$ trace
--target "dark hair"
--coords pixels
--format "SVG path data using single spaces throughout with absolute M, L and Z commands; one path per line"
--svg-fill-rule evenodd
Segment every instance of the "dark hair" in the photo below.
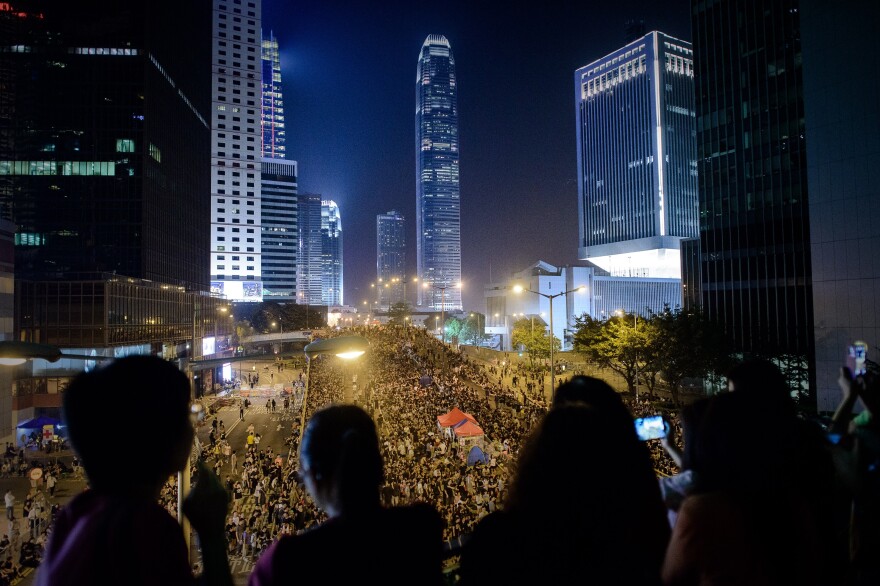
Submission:
M 621 422 L 627 421 L 635 436 L 632 415 L 619 394 L 607 383 L 603 380 L 582 375 L 578 375 L 558 387 L 555 392 L 552 405 L 554 409 L 566 406 L 578 405 L 594 407 L 610 417 L 614 417 Z
M 627 559 L 627 575 L 656 575 L 662 561 L 669 533 L 669 528 L 649 453 L 646 446 L 635 435 L 631 418 L 625 421 L 597 408 L 571 404 L 551 410 L 529 437 L 521 452 L 505 509 L 522 518 L 546 542 L 539 547 L 565 554 L 559 558 L 571 557 L 574 564 L 586 563 L 595 575 L 619 573 L 622 560 Z M 640 535 L 638 546 L 628 547 L 634 534 Z
M 770 361 L 763 359 L 749 359 L 734 366 L 728 373 L 727 378 L 733 385 L 734 392 L 740 393 L 754 403 L 756 408 L 776 410 L 778 414 L 791 415 L 795 413 L 796 407 L 784 376 L 778 367 Z
M 188 434 L 193 433 L 189 417 L 190 386 L 187 377 L 171 363 L 154 356 L 130 356 L 116 360 L 94 371 L 78 375 L 67 388 L 63 397 L 63 415 L 72 445 L 79 456 L 92 484 L 124 493 L 126 479 L 151 483 L 160 482 L 175 471 L 175 458 Z M 127 462 L 133 462 L 132 466 L 122 466 Z
M 692 469 L 695 456 L 695 448 L 698 438 L 701 423 L 704 418 L 710 403 L 709 399 L 703 398 L 683 407 L 680 412 L 680 418 L 682 430 L 683 451 L 682 455 L 683 459 L 682 465 L 683 469 Z
M 314 474 L 316 479 L 329 482 L 335 486 L 336 494 L 342 504 L 349 509 L 364 505 L 379 504 L 378 491 L 384 477 L 377 432 L 373 420 L 363 409 L 354 405 L 334 405 L 316 412 L 307 423 L 300 449 L 300 460 Z

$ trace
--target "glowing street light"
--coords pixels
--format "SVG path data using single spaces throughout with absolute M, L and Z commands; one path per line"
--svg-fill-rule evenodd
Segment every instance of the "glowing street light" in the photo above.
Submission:
M 553 302 L 554 299 L 572 292 L 585 292 L 587 288 L 583 285 L 572 289 L 567 290 L 554 294 L 547 294 L 525 288 L 521 285 L 517 284 L 513 286 L 513 291 L 518 294 L 527 291 L 545 298 L 549 300 L 549 317 L 550 339 L 550 358 L 551 380 L 551 395 L 555 390 L 555 370 L 554 355 Z
M 369 341 L 361 336 L 341 336 L 312 342 L 304 347 L 304 351 L 307 361 L 306 378 L 302 402 L 300 435 L 299 439 L 301 444 L 305 426 L 305 417 L 308 392 L 310 385 L 310 369 L 311 359 L 320 355 L 334 355 L 344 360 L 351 360 L 362 356 L 369 348 Z

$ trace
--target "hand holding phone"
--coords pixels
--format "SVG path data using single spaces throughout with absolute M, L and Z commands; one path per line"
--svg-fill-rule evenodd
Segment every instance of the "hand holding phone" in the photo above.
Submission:
M 847 356 L 847 367 L 849 368 L 853 378 L 865 375 L 867 371 L 866 367 L 867 361 L 867 344 L 863 341 L 855 341 L 852 345 L 848 347 Z
M 661 414 L 648 417 L 635 419 L 635 426 L 636 432 L 640 440 L 645 441 L 664 438 L 667 436 L 669 430 L 668 425 Z

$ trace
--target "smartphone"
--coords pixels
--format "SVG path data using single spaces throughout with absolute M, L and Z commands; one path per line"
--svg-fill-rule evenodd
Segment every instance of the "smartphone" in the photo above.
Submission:
M 847 355 L 847 365 L 851 372 L 853 377 L 866 375 L 867 349 L 867 344 L 863 341 L 856 341 L 848 348 Z
M 661 415 L 657 415 L 649 417 L 635 419 L 635 430 L 640 440 L 645 441 L 664 438 L 667 436 L 668 430 L 667 424 Z

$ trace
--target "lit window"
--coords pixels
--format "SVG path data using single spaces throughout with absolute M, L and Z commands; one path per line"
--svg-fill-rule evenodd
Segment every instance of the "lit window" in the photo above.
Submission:
M 132 153 L 135 152 L 135 145 L 134 140 L 130 139 L 116 139 L 116 152 Z

